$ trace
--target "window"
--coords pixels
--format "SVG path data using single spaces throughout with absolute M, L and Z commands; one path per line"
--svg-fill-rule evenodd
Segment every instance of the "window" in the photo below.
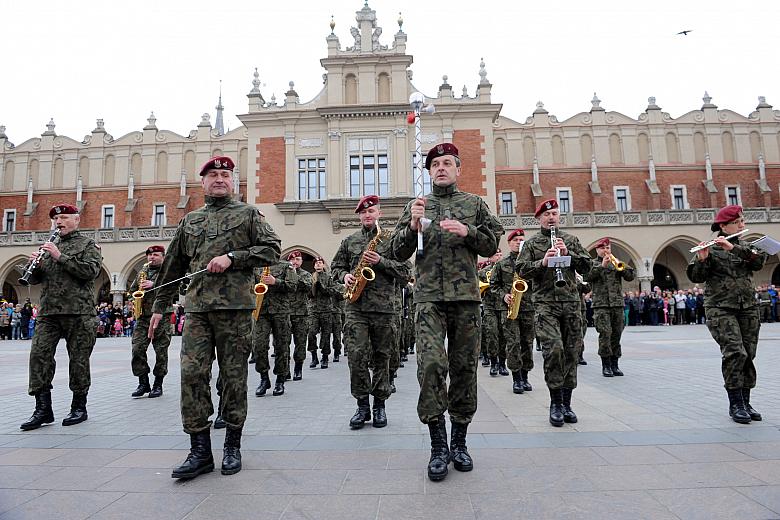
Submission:
M 556 188 L 559 207 L 559 212 L 563 214 L 573 212 L 573 207 L 571 197 L 571 188 Z
M 616 211 L 621 212 L 626 212 L 631 210 L 630 195 L 628 186 L 614 186 L 614 195 Z
M 314 200 L 326 198 L 326 172 L 325 168 L 326 162 L 325 158 L 298 158 L 298 196 L 299 200 Z
M 674 185 L 670 187 L 671 192 L 672 204 L 672 209 L 681 210 L 688 209 L 687 192 L 686 186 L 676 186 Z
M 166 217 L 165 204 L 161 203 L 159 204 L 154 204 L 154 207 L 152 219 L 152 226 L 166 226 Z
M 422 195 L 428 195 L 431 191 L 431 181 L 429 171 L 424 167 L 427 155 L 423 152 L 421 161 L 423 166 L 422 172 L 423 191 Z M 419 188 L 417 184 L 415 163 L 416 159 L 416 152 L 413 152 L 411 164 L 413 192 L 417 197 Z
M 739 186 L 726 186 L 725 189 L 726 201 L 727 205 L 741 205 L 740 198 L 741 200 Z
M 16 230 L 16 209 L 4 209 L 3 228 L 3 232 L 12 232 Z
M 505 215 L 510 215 L 515 213 L 514 193 L 510 192 L 500 192 L 500 214 Z
M 350 197 L 357 198 L 374 193 L 380 197 L 389 196 L 389 173 L 387 147 L 387 138 L 356 138 L 349 140 L 349 175 Z
M 102 208 L 102 228 L 114 228 L 114 221 L 115 209 L 114 205 L 103 205 Z

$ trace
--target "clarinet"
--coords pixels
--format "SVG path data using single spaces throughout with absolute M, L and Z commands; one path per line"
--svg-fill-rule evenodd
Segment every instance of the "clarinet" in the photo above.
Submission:
M 39 249 L 36 258 L 33 260 L 28 262 L 22 269 L 22 275 L 18 280 L 19 284 L 26 287 L 30 285 L 29 279 L 30 279 L 34 271 L 39 265 L 45 255 L 45 252 L 42 245 Z M 52 242 L 59 238 L 60 230 L 59 228 L 55 228 L 45 243 Z
M 561 267 L 555 267 L 555 274 L 556 278 L 555 285 L 557 287 L 565 287 L 567 284 Z M 556 244 L 557 239 L 555 227 L 550 227 L 551 244 L 554 249 L 555 247 L 557 252 L 557 257 L 560 257 L 560 251 L 557 249 Z

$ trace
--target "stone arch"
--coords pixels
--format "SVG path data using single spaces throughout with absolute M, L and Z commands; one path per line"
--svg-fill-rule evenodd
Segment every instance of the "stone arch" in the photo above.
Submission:
M 771 282 L 769 282 L 777 287 L 780 287 L 780 262 L 774 269 L 770 278 Z
M 167 182 L 168 178 L 168 154 L 164 151 L 160 151 L 157 155 L 156 165 L 155 172 L 155 183 L 163 183 Z
M 581 159 L 581 164 L 585 164 L 590 165 L 593 154 L 593 146 L 592 137 L 588 134 L 584 134 L 580 137 Z
M 507 145 L 505 139 L 501 138 L 496 138 L 494 142 L 495 154 L 495 167 L 504 167 L 508 166 L 507 149 Z
M 9 160 L 5 162 L 4 173 L 3 185 L 4 191 L 8 192 L 13 191 L 14 185 L 15 168 L 15 164 L 13 160 Z
M 87 187 L 89 184 L 89 180 L 90 162 L 88 156 L 81 156 L 79 160 L 78 169 L 78 176 L 81 178 L 83 187 Z
M 248 172 L 248 150 L 246 147 L 242 147 L 239 152 L 239 158 L 238 162 L 240 170 L 239 173 L 239 179 L 244 182 L 247 178 Z
M 704 134 L 701 132 L 694 132 L 694 158 L 695 162 L 700 163 L 705 163 L 706 147 L 706 140 Z
M 679 142 L 677 136 L 672 132 L 667 132 L 665 136 L 665 141 L 667 153 L 667 163 L 680 163 L 680 157 Z
M 533 161 L 535 157 L 535 146 L 533 138 L 529 135 L 526 135 L 523 139 L 523 152 L 525 164 L 526 167 L 530 167 L 533 165 Z
M 134 181 L 136 184 L 140 184 L 142 169 L 142 159 L 140 153 L 135 153 L 131 156 L 130 165 L 130 173 L 132 173 L 134 177 Z
M 762 142 L 760 134 L 756 131 L 752 131 L 749 135 L 750 146 L 751 152 L 751 161 L 758 161 L 758 157 L 762 152 Z
M 53 169 L 52 188 L 57 189 L 63 188 L 64 184 L 64 162 L 61 157 L 57 157 L 54 162 Z
M 119 277 L 115 285 L 115 289 L 120 289 L 126 292 L 140 269 L 146 261 L 146 256 L 143 251 L 138 253 L 129 259 L 119 273 Z
M 641 263 L 641 256 L 635 248 L 623 240 L 617 239 L 610 237 L 610 243 L 613 255 L 617 257 L 620 261 L 624 262 L 638 270 Z M 584 248 L 590 253 L 593 258 L 597 257 L 595 245 L 598 240 L 595 240 Z
M 387 103 L 391 102 L 391 83 L 390 76 L 385 72 L 381 72 L 377 77 L 377 101 L 380 103 Z
M 647 133 L 639 133 L 637 137 L 637 142 L 639 158 L 639 164 L 647 164 L 649 159 L 650 150 L 649 139 Z
M 558 165 L 565 165 L 565 154 L 562 137 L 559 135 L 553 135 L 551 140 L 552 154 L 552 158 L 553 164 Z
M 689 249 L 699 243 L 701 240 L 690 236 L 678 235 L 668 239 L 659 246 L 653 256 L 653 274 L 652 287 L 658 286 L 663 290 L 673 290 L 691 288 L 694 284 L 688 280 L 686 273 L 687 266 L 692 256 Z
M 729 163 L 735 162 L 735 148 L 733 135 L 729 131 L 724 131 L 721 136 L 724 162 Z
M 196 163 L 195 165 L 196 158 L 194 150 L 186 150 L 184 154 L 184 168 L 188 181 L 198 181 L 198 173 L 196 170 Z
M 610 161 L 611 164 L 623 164 L 623 149 L 622 140 L 620 136 L 616 133 L 612 133 L 609 137 L 609 141 Z
M 357 78 L 354 74 L 350 73 L 345 76 L 344 84 L 345 92 L 345 104 L 358 104 L 358 82 Z
M 103 178 L 102 184 L 106 186 L 113 186 L 115 183 L 116 161 L 115 157 L 112 153 L 106 156 L 104 161 Z

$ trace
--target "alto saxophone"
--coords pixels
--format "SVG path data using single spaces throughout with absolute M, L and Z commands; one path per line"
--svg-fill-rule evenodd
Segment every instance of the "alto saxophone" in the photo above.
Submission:
M 145 291 L 142 287 L 143 283 L 147 280 L 147 270 L 151 262 L 148 262 L 143 265 L 138 276 L 138 290 L 132 293 L 133 303 L 133 317 L 137 320 L 142 316 L 142 308 Z
M 264 298 L 264 294 L 268 291 L 268 285 L 261 281 L 253 286 L 253 293 L 256 295 L 255 308 L 252 313 L 252 316 L 254 320 L 258 319 Z M 263 269 L 261 276 L 266 276 L 270 275 L 270 267 L 266 265 Z
M 513 279 L 511 293 L 512 301 L 510 305 L 509 304 L 507 319 L 514 320 L 518 317 L 519 309 L 523 295 L 528 289 L 528 285 L 525 280 L 515 273 Z
M 379 222 L 377 220 L 376 224 L 377 230 L 377 234 L 369 243 L 365 252 L 361 256 L 360 260 L 352 273 L 354 280 L 352 283 L 345 286 L 344 299 L 352 303 L 358 300 L 368 281 L 373 281 L 375 278 L 375 272 L 368 265 L 365 259 L 365 253 L 371 251 L 375 251 L 377 244 L 382 240 L 389 238 L 391 232 L 380 230 Z

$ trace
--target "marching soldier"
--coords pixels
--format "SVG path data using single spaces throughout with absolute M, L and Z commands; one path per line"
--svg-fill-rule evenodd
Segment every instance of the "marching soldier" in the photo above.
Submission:
M 247 410 L 247 388 L 248 356 L 251 345 L 253 297 L 253 268 L 277 263 L 280 252 L 280 240 L 255 207 L 232 199 L 234 162 L 228 157 L 212 157 L 201 167 L 200 174 L 206 205 L 187 214 L 180 222 L 163 263 L 148 336 L 153 336 L 177 289 L 174 284 L 164 285 L 181 277 L 187 272 L 194 273 L 205 268 L 209 272 L 193 277 L 186 294 L 186 325 L 183 331 L 181 351 L 181 412 L 184 431 L 190 435 L 191 449 L 184 463 L 172 471 L 172 478 L 192 478 L 213 470 L 214 464 L 211 448 L 209 416 L 213 414 L 210 384 L 210 377 L 215 354 L 218 359 L 222 390 L 221 415 L 227 425 L 221 472 L 227 475 L 241 471 L 240 441 Z
M 480 350 L 479 357 L 481 358 L 483 367 L 491 367 L 491 358 L 488 353 L 488 340 L 486 336 L 486 328 L 484 325 L 484 317 L 485 311 L 484 304 L 484 300 L 487 295 L 487 289 L 480 289 L 481 294 L 480 311 L 481 321 L 483 325 L 480 330 Z M 489 275 L 492 265 L 488 259 L 477 263 L 477 275 L 480 283 L 480 287 L 489 287 Z
M 415 341 L 414 330 L 414 316 L 415 312 L 414 297 L 414 279 L 412 276 L 402 290 L 402 318 L 401 325 L 402 347 L 402 352 L 406 355 L 414 353 L 414 345 Z
M 487 353 L 491 363 L 489 372 L 491 376 L 501 375 L 508 376 L 509 372 L 506 367 L 507 343 L 506 331 L 504 325 L 506 321 L 507 308 L 502 296 L 488 289 L 482 298 L 483 308 L 483 332 L 485 341 L 487 345 Z M 500 249 L 489 260 L 487 270 L 490 274 L 490 281 L 496 273 L 496 265 L 501 261 L 502 253 Z
M 312 361 L 310 368 L 316 368 L 319 361 L 317 353 L 319 347 L 322 354 L 322 369 L 328 368 L 328 358 L 331 352 L 332 314 L 331 275 L 326 267 L 325 260 L 321 257 L 316 257 L 314 263 L 315 272 L 312 277 L 311 295 L 309 301 L 310 311 L 309 309 L 310 322 L 308 340 L 308 349 L 311 353 Z M 317 334 L 320 338 L 318 348 Z M 334 355 L 334 363 L 338 357 Z
M 69 387 L 73 394 L 70 413 L 63 419 L 62 426 L 69 426 L 83 422 L 88 418 L 86 404 L 91 381 L 90 372 L 90 358 L 96 339 L 95 312 L 95 280 L 100 272 L 102 257 L 100 250 L 93 240 L 79 233 L 80 216 L 78 208 L 69 204 L 59 204 L 51 208 L 49 215 L 53 225 L 59 232 L 59 242 L 48 241 L 29 257 L 29 262 L 39 261 L 29 280 L 29 284 L 41 284 L 41 300 L 29 357 L 29 377 L 28 394 L 35 397 L 36 405 L 32 416 L 19 427 L 23 430 L 32 430 L 54 421 L 51 399 L 52 382 L 55 372 L 55 356 L 57 344 L 61 338 L 65 338 L 69 359 Z
M 391 395 L 389 366 L 390 358 L 394 351 L 393 320 L 396 316 L 391 302 L 395 289 L 396 280 L 408 280 L 409 273 L 406 265 L 389 257 L 390 239 L 380 234 L 377 223 L 381 214 L 378 197 L 374 194 L 362 197 L 355 210 L 360 219 L 361 229 L 343 240 L 331 264 L 333 276 L 347 287 L 358 282 L 358 276 L 362 276 L 356 268 L 360 266 L 368 267 L 374 271 L 375 278 L 366 284 L 360 296 L 356 301 L 346 304 L 345 345 L 349 353 L 348 357 L 352 395 L 357 400 L 358 408 L 349 423 L 351 428 L 360 429 L 370 418 L 374 427 L 380 428 L 387 425 L 385 402 Z M 369 402 L 369 395 L 374 395 L 373 414 Z M 373 376 L 369 369 L 369 361 L 373 362 Z M 369 244 L 375 244 L 375 249 L 370 251 Z
M 583 277 L 577 273 L 577 287 L 580 298 L 580 311 L 582 326 L 581 344 L 579 349 L 578 362 L 579 365 L 586 365 L 588 364 L 584 357 L 584 348 L 585 346 L 584 339 L 586 335 L 588 326 L 587 313 L 587 305 L 586 300 L 592 291 L 590 284 L 584 281 Z
M 723 208 L 717 213 L 711 229 L 718 232 L 713 245 L 700 249 L 687 268 L 688 278 L 694 283 L 705 283 L 705 310 L 708 328 L 714 340 L 719 344 L 722 355 L 722 373 L 730 404 L 729 413 L 734 422 L 745 424 L 762 420 L 762 416 L 750 404 L 750 394 L 756 383 L 756 367 L 754 363 L 759 335 L 760 323 L 752 279 L 753 273 L 761 270 L 766 262 L 768 254 L 757 251 L 741 241 L 739 237 L 725 238 L 746 228 L 741 206 L 731 205 Z
M 331 319 L 332 327 L 331 331 L 332 337 L 333 362 L 339 362 L 341 353 L 347 354 L 346 349 L 342 349 L 342 337 L 344 326 L 345 303 L 344 294 L 345 288 L 343 284 L 334 279 L 331 272 L 331 286 L 330 290 L 332 302 L 331 311 Z
M 149 325 L 152 314 L 153 297 L 145 297 L 141 295 L 141 314 L 137 318 L 136 324 L 132 337 L 132 351 L 131 366 L 133 375 L 139 378 L 138 388 L 130 395 L 135 398 L 148 393 L 149 398 L 159 397 L 163 394 L 162 386 L 164 378 L 167 374 L 168 360 L 168 352 L 173 328 L 170 320 L 164 320 L 155 332 L 151 342 L 155 352 L 154 383 L 150 388 L 149 377 L 150 370 L 147 360 L 147 351 L 150 341 L 148 337 Z M 133 294 L 137 291 L 145 291 L 152 288 L 159 275 L 165 254 L 165 248 L 161 245 L 149 246 L 146 251 L 147 263 L 143 266 L 130 287 L 130 293 Z M 172 312 L 172 308 L 164 309 L 164 315 L 169 316 Z
M 417 410 L 421 422 L 428 425 L 431 442 L 431 455 L 427 468 L 429 480 L 438 481 L 446 477 L 450 460 L 457 471 L 471 471 L 474 463 L 466 447 L 467 429 L 477 408 L 477 370 L 481 324 L 479 311 L 480 295 L 476 269 L 478 256 L 489 257 L 495 254 L 503 228 L 481 197 L 457 190 L 457 179 L 461 171 L 457 147 L 450 143 L 435 145 L 427 154 L 426 163 L 432 182 L 432 193 L 409 203 L 397 224 L 393 237 L 393 253 L 397 259 L 408 259 L 416 250 L 419 232 L 423 234 L 423 250 L 415 262 L 415 287 L 418 378 L 420 389 Z M 451 453 L 448 441 L 444 414 L 448 410 L 452 423 Z
M 594 311 L 594 321 L 599 337 L 599 349 L 598 353 L 602 360 L 602 373 L 603 377 L 624 376 L 623 372 L 619 369 L 618 361 L 622 354 L 620 342 L 625 321 L 624 314 L 624 302 L 622 284 L 624 280 L 629 282 L 635 279 L 634 269 L 626 264 L 618 267 L 617 262 L 612 255 L 609 237 L 604 237 L 596 243 L 596 251 L 598 258 L 594 260 L 590 272 L 584 277 L 592 287 L 592 304 Z
M 553 426 L 560 427 L 566 422 L 575 423 L 578 419 L 571 407 L 572 390 L 577 386 L 577 364 L 581 339 L 580 297 L 576 284 L 576 272 L 587 274 L 591 268 L 591 258 L 575 236 L 558 229 L 560 217 L 557 200 L 551 199 L 541 203 L 534 214 L 541 224 L 541 231 L 526 241 L 516 263 L 516 271 L 522 278 L 531 282 L 536 323 L 536 334 L 541 344 L 543 353 L 545 378 L 551 397 L 549 421 Z M 557 256 L 571 256 L 570 267 L 551 268 L 548 261 Z M 553 244 L 551 237 L 551 228 L 555 229 L 556 239 Z
M 312 275 L 301 267 L 303 261 L 301 251 L 295 250 L 288 254 L 290 266 L 297 278 L 297 283 L 289 293 L 290 304 L 289 311 L 290 315 L 291 333 L 295 346 L 293 352 L 294 371 L 293 380 L 300 380 L 302 376 L 302 370 L 303 364 L 306 359 L 307 343 L 309 328 L 308 301 L 312 286 Z M 324 361 L 327 368 L 327 357 Z M 296 378 L 295 374 L 301 376 Z

